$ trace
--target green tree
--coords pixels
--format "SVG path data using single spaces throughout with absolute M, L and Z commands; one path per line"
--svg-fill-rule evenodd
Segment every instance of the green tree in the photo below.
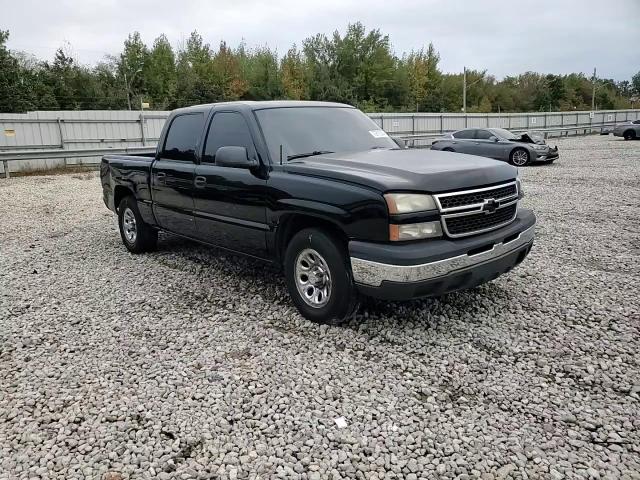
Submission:
M 216 88 L 220 93 L 220 100 L 225 101 L 237 100 L 243 97 L 248 91 L 248 84 L 242 73 L 240 62 L 238 57 L 224 41 L 221 42 L 218 50 L 214 55 L 210 63 L 209 69 L 214 80 Z
M 283 93 L 286 98 L 297 100 L 301 100 L 309 97 L 309 93 L 307 79 L 307 68 L 302 54 L 294 44 L 283 58 L 280 67 Z
M 141 39 L 139 32 L 136 31 L 128 36 L 124 43 L 124 51 L 120 56 L 119 69 L 119 74 L 122 79 L 125 90 L 128 94 L 131 101 L 131 108 L 136 109 L 147 89 L 144 69 L 149 57 L 149 53 L 148 49 Z
M 634 76 L 633 74 L 631 81 L 631 85 L 632 93 L 636 95 L 640 95 L 640 71 L 638 71 Z
M 242 75 L 247 84 L 247 89 L 243 98 L 254 100 L 270 100 L 280 98 L 283 94 L 282 83 L 280 77 L 279 61 L 277 52 L 266 47 L 258 48 L 247 52 L 242 44 L 237 50 L 236 55 L 240 64 Z
M 6 47 L 6 43 L 9 37 L 9 32 L 0 30 L 0 112 L 22 112 L 34 107 L 33 91 L 30 86 L 28 75 L 29 71 L 21 68 L 17 59 Z
M 415 107 L 415 111 L 436 111 L 440 109 L 442 101 L 439 90 L 442 79 L 441 74 L 438 69 L 439 56 L 434 47 L 430 42 L 426 52 L 422 49 L 418 51 L 412 51 L 404 61 L 406 65 L 408 81 L 408 103 L 407 107 L 411 110 Z
M 154 42 L 153 47 L 150 53 L 147 57 L 143 69 L 143 74 L 147 93 L 150 98 L 153 108 L 160 110 L 167 109 L 172 103 L 175 96 L 177 85 L 176 60 L 173 50 L 166 36 L 161 34 Z

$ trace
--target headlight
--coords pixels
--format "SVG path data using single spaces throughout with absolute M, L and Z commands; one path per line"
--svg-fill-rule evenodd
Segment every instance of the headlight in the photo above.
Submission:
M 438 237 L 442 236 L 442 231 L 440 221 L 427 222 L 397 225 L 393 224 L 389 225 L 389 235 L 391 241 L 404 241 L 415 240 Z
M 424 211 L 429 210 L 434 210 L 437 208 L 434 200 L 431 195 L 417 194 L 393 193 L 384 195 L 388 208 L 390 214 L 400 214 Z
M 542 145 L 534 144 L 533 147 L 535 150 L 542 151 L 547 149 L 548 147 L 546 145 Z

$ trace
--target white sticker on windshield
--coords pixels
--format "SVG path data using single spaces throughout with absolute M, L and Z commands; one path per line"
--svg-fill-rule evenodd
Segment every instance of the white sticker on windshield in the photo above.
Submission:
M 380 129 L 376 130 L 370 130 L 369 133 L 375 138 L 381 138 L 388 137 L 387 133 L 383 130 Z

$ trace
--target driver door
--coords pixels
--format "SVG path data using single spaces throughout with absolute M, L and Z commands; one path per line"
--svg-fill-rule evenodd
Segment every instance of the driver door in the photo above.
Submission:
M 217 165 L 215 155 L 218 148 L 225 146 L 238 146 L 245 147 L 250 158 L 258 158 L 250 130 L 246 121 L 241 113 L 233 111 L 214 112 L 206 135 L 204 152 L 200 164 L 196 166 L 193 188 L 194 212 L 197 238 L 215 245 L 266 259 L 266 234 L 269 229 L 266 223 L 266 180 L 260 177 L 259 172 L 254 170 Z
M 475 136 L 475 143 L 477 150 L 477 154 L 487 157 L 497 159 L 502 159 L 502 151 L 504 148 L 504 144 L 500 142 L 497 136 L 489 130 L 485 129 L 477 129 Z

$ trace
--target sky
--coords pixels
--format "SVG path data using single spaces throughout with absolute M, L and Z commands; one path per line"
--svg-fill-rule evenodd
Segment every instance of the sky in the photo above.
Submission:
M 441 56 L 440 68 L 445 72 L 461 72 L 464 67 L 487 71 L 498 78 L 528 71 L 559 74 L 582 71 L 590 76 L 595 66 L 599 77 L 627 80 L 640 69 L 640 0 L 453 0 L 447 1 L 421 0 L 207 0 L 0 0 L 0 29 L 10 31 L 9 48 L 30 53 L 41 59 L 51 59 L 56 49 L 62 45 L 83 64 L 95 64 L 108 54 L 115 55 L 119 53 L 128 34 L 137 30 L 149 46 L 160 33 L 166 34 L 172 44 L 176 47 L 196 29 L 213 48 L 222 40 L 234 47 L 244 39 L 248 47 L 269 45 L 283 55 L 291 45 L 317 33 L 330 34 L 337 29 L 343 33 L 347 24 L 360 21 L 369 29 L 376 28 L 389 35 L 396 55 L 420 48 L 432 42 Z

